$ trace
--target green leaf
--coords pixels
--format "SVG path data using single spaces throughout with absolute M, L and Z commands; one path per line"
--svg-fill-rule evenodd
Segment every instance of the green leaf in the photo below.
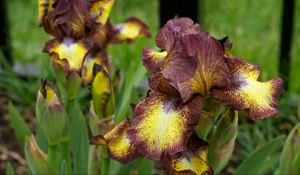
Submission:
M 6 171 L 6 175 L 14 175 L 15 174 L 12 166 L 11 163 L 7 163 Z
M 140 175 L 149 174 L 153 174 L 154 164 L 154 162 L 153 161 L 146 158 L 143 158 L 137 161 L 137 169 L 138 173 L 136 174 Z
M 243 174 L 257 174 L 262 173 L 261 170 L 264 166 L 268 157 L 274 150 L 280 146 L 283 141 L 285 137 L 286 136 L 279 136 L 265 144 L 258 149 L 253 152 L 252 153 L 247 159 L 240 164 L 236 170 L 235 169 L 234 175 Z
M 89 152 L 88 154 L 89 149 L 88 132 L 86 125 L 86 122 L 80 109 L 80 107 L 77 101 L 78 100 L 69 100 L 67 104 L 67 108 L 68 114 L 70 121 L 70 146 L 72 154 L 74 157 L 74 173 L 77 174 L 87 174 L 88 166 L 88 158 Z
M 293 163 L 297 157 L 297 153 L 299 152 L 300 148 L 300 123 L 298 123 L 291 131 L 288 136 L 285 142 L 281 155 L 279 169 L 280 167 L 280 173 L 284 174 L 288 173 L 289 174 L 295 174 L 297 170 L 297 166 L 299 166 L 298 169 L 299 170 L 300 165 L 296 165 L 296 167 L 294 167 Z
M 9 116 L 11 121 L 11 125 L 14 130 L 16 136 L 18 141 L 22 148 L 24 148 L 26 136 L 30 136 L 31 134 L 31 132 L 28 126 L 18 111 L 15 107 L 11 102 L 9 102 L 8 107 Z
M 127 76 L 125 79 L 125 85 L 123 88 L 122 94 L 121 95 L 120 102 L 118 105 L 118 107 L 116 113 L 116 119 L 117 123 L 118 123 L 124 119 L 128 111 L 128 109 L 131 109 L 130 106 L 131 95 L 133 90 L 140 82 L 144 77 L 146 73 L 146 71 L 144 67 L 142 66 L 140 66 L 136 69 L 132 69 L 128 74 L 127 72 Z
M 60 171 L 60 175 L 64 175 L 67 174 L 66 166 L 66 162 L 65 159 L 62 163 Z

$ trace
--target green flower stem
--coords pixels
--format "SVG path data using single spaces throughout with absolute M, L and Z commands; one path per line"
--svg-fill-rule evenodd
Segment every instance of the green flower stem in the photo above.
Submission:
M 62 141 L 61 144 L 61 152 L 62 160 L 65 160 L 66 162 L 66 166 L 67 174 L 70 174 L 71 172 L 70 156 L 69 155 L 69 142 L 67 141 Z
M 109 174 L 110 160 L 108 156 L 107 149 L 108 148 L 104 145 L 102 146 L 101 147 L 101 154 L 102 158 L 101 163 L 101 175 L 105 175 Z
M 53 144 L 55 145 L 49 145 L 48 150 L 48 159 L 50 167 L 54 172 L 57 172 L 57 144 Z

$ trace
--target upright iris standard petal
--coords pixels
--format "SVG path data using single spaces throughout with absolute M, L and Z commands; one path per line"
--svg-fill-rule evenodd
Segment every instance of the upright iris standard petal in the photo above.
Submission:
M 237 110 L 243 110 L 248 111 L 251 119 L 261 119 L 273 115 L 278 115 L 278 109 L 277 111 L 278 104 L 278 100 L 280 93 L 282 84 L 282 80 L 279 78 L 275 78 L 269 81 L 265 82 L 261 82 L 257 81 L 259 74 L 259 66 L 251 64 L 245 62 L 239 58 L 227 58 L 226 61 L 229 68 L 232 74 L 232 86 L 228 88 L 217 88 L 212 91 L 214 96 L 221 101 L 232 107 Z
M 54 27 L 53 29 L 55 32 L 57 36 L 64 35 L 62 36 L 76 38 L 81 38 L 85 36 L 87 30 L 87 26 L 91 25 L 92 19 L 90 18 L 87 1 L 83 0 L 60 0 L 54 5 L 56 5 L 53 12 L 49 18 L 54 23 Z
M 52 40 L 48 42 L 45 46 L 44 51 L 50 54 L 51 58 L 57 63 L 63 67 L 66 72 L 73 71 L 75 71 L 80 72 L 84 59 L 90 48 L 89 44 L 85 41 L 84 40 L 78 41 L 74 41 L 74 40 L 70 38 L 66 38 L 61 42 L 57 40 Z
M 170 20 L 161 28 L 157 34 L 156 39 L 156 45 L 160 48 L 168 52 L 168 53 L 172 50 L 176 43 L 177 39 L 181 36 L 182 36 L 190 34 L 195 34 L 200 32 L 201 31 L 200 26 L 199 24 L 195 24 L 191 19 L 182 17 L 178 19 Z
M 102 24 L 100 25 L 105 25 L 108 19 L 113 5 L 114 5 L 115 1 L 116 0 L 92 0 L 91 5 L 89 10 L 90 12 L 91 17 L 95 20 L 95 22 Z
M 141 37 L 147 38 L 150 37 L 149 29 L 148 29 L 147 25 L 140 20 L 136 18 L 130 18 L 124 21 L 124 22 L 113 26 L 113 29 L 114 33 L 112 37 L 111 42 L 115 43 L 119 43 L 125 41 L 129 42 L 133 42 L 136 38 Z
M 146 68 L 147 69 L 152 73 L 158 72 L 162 66 L 165 59 L 167 55 L 167 53 L 166 51 L 158 52 L 151 50 L 153 49 L 148 48 L 144 48 L 142 55 L 143 63 Z
M 230 73 L 226 64 L 224 60 L 224 55 L 222 47 L 219 41 L 208 35 L 208 33 L 201 32 L 196 34 L 190 34 L 180 38 L 178 45 L 181 46 L 175 50 L 180 53 L 179 55 L 169 59 L 162 71 L 162 73 L 167 80 L 169 80 L 180 93 L 184 101 L 188 100 L 194 93 L 200 94 L 203 96 L 207 94 L 207 93 L 211 88 L 216 86 L 219 87 L 228 86 L 230 78 Z M 182 47 L 182 51 L 180 51 L 180 47 Z
M 45 18 L 49 12 L 53 11 L 52 4 L 53 6 L 54 0 L 38 0 L 38 13 L 39 25 L 43 25 L 42 24 L 45 19 Z
M 200 96 L 196 96 L 185 104 L 183 104 L 181 100 L 175 98 L 171 98 L 165 95 L 153 91 L 145 100 L 136 105 L 134 112 L 134 117 L 131 123 L 131 125 L 127 132 L 129 137 L 133 144 L 135 144 L 139 152 L 148 157 L 155 160 L 161 160 L 163 156 L 167 155 L 171 156 L 179 152 L 184 150 L 187 141 L 198 121 L 200 116 L 202 100 Z
M 163 77 L 161 73 L 156 73 L 158 74 L 152 75 L 149 79 L 149 85 L 151 89 L 157 92 L 159 92 L 166 95 L 170 97 L 177 98 L 180 96 L 177 90 Z

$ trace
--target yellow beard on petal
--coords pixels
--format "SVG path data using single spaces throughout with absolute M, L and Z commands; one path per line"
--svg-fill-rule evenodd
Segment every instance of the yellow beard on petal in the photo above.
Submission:
M 162 151 L 167 150 L 182 140 L 183 134 L 186 130 L 187 122 L 184 117 L 184 111 L 176 111 L 172 109 L 164 109 L 169 106 L 172 108 L 175 104 L 164 104 L 160 99 L 153 101 L 153 104 L 149 105 L 149 109 L 146 111 L 144 120 L 137 126 L 137 130 L 139 130 L 140 137 L 145 139 L 147 143 L 150 150 L 162 152 Z
M 271 82 L 259 82 L 254 79 L 251 78 L 251 76 L 248 78 L 244 78 L 242 85 L 239 90 L 240 90 L 240 94 L 244 100 L 245 106 L 250 106 L 255 109 L 270 107 L 270 105 L 272 101 L 272 91 L 273 91 Z

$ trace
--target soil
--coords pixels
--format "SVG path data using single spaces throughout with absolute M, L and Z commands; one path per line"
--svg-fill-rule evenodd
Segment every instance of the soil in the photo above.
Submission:
M 23 152 L 23 147 L 22 149 L 18 143 L 18 142 L 13 130 L 10 125 L 10 121 L 9 116 L 7 110 L 8 101 L 9 101 L 8 97 L 1 93 L 0 96 L 0 174 L 6 174 L 6 168 L 9 162 L 12 165 L 14 170 L 15 174 L 28 174 L 28 167 L 27 167 Z M 33 126 L 34 117 L 33 109 L 32 109 L 28 107 L 21 113 L 25 120 L 29 125 L 29 126 Z

